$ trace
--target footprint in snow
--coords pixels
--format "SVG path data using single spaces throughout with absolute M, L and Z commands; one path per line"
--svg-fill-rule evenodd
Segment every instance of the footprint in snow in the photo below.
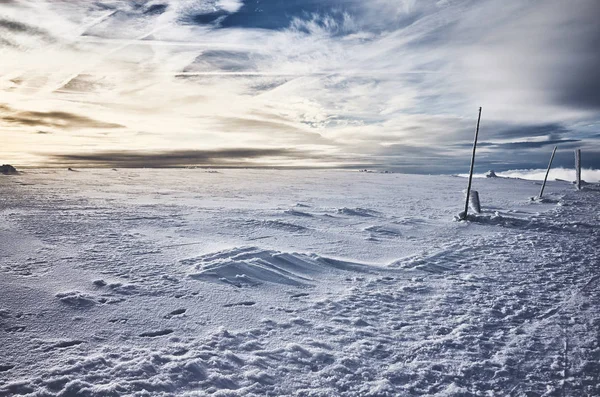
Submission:
M 181 308 L 179 309 L 174 310 L 168 314 L 164 316 L 164 318 L 169 319 L 175 316 L 178 316 L 183 314 L 188 310 L 184 308 Z
M 158 337 L 168 335 L 174 332 L 172 329 L 165 329 L 163 330 L 153 331 L 145 332 L 139 335 L 141 337 Z
M 61 349 L 76 346 L 84 343 L 83 341 L 79 340 L 66 340 L 64 341 L 60 341 L 46 348 L 45 351 L 49 351 L 57 349 Z
M 26 327 L 24 326 L 15 326 L 7 328 L 6 327 L 6 332 L 11 333 L 20 333 L 25 331 Z
M 233 303 L 223 305 L 223 307 L 227 307 L 244 306 L 252 306 L 256 304 L 256 302 L 250 301 L 245 301 L 241 302 Z

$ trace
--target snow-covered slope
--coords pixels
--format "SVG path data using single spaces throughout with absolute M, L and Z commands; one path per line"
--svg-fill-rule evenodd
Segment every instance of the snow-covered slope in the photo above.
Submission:
M 38 170 L 0 179 L 0 396 L 205 396 L 399 396 L 424 395 L 447 396 L 600 396 L 600 311 L 598 186 L 591 185 L 576 193 L 568 183 L 550 182 L 544 202 L 528 200 L 540 190 L 537 182 L 499 178 L 473 181 L 482 201 L 483 213 L 463 223 L 452 220 L 463 207 L 464 178 L 328 171 L 225 170 L 210 172 L 198 170 Z

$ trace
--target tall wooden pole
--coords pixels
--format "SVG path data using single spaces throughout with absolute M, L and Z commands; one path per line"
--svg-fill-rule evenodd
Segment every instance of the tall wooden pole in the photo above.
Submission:
M 557 149 L 557 146 L 555 146 L 551 155 L 550 161 L 548 165 L 547 171 L 545 175 L 544 181 L 540 191 L 539 198 L 543 198 L 542 197 L 546 183 L 553 160 L 554 157 Z
M 474 169 L 475 157 L 477 143 L 480 123 L 481 117 L 482 108 L 480 106 L 475 136 L 473 146 L 472 154 L 468 184 L 466 198 L 465 207 L 462 218 L 463 220 L 467 218 L 469 200 L 472 182 L 472 178 Z

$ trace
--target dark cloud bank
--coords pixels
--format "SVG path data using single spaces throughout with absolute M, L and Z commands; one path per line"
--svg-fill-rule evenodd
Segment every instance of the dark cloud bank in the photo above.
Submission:
M 325 156 L 321 153 L 285 148 L 260 148 L 252 149 L 244 148 L 205 150 L 182 150 L 149 152 L 111 151 L 80 154 L 56 154 L 51 156 L 47 166 L 57 166 L 139 168 L 177 168 L 193 166 L 223 168 L 312 168 L 294 166 L 294 160 L 314 161 L 314 168 L 332 167 L 352 169 L 368 168 L 410 173 L 431 173 L 435 174 L 464 173 L 468 172 L 470 156 L 459 157 L 447 154 L 443 148 L 429 148 L 395 145 L 375 155 L 329 155 Z M 533 150 L 518 156 L 506 151 L 478 152 L 475 172 L 481 173 L 491 169 L 498 171 L 518 169 L 544 168 L 547 164 L 551 150 Z M 557 167 L 572 168 L 574 163 L 573 149 L 562 148 L 558 151 L 553 164 Z M 600 169 L 600 149 L 583 151 L 583 167 Z
M 318 159 L 318 155 L 310 152 L 284 148 L 234 148 L 232 149 L 202 150 L 182 150 L 155 152 L 110 151 L 85 154 L 58 154 L 51 156 L 52 164 L 61 166 L 82 165 L 93 167 L 145 168 L 162 168 L 195 166 L 218 167 L 267 167 L 267 163 L 261 163 L 260 161 L 270 160 L 275 162 L 280 161 Z

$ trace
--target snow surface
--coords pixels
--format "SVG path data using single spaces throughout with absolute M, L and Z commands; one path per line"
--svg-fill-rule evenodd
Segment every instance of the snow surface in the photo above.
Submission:
M 577 192 L 570 183 L 549 182 L 543 201 L 529 199 L 540 191 L 538 182 L 497 178 L 474 180 L 484 210 L 463 223 L 452 220 L 463 207 L 464 178 L 329 171 L 225 170 L 212 172 L 197 170 L 38 170 L 0 178 L 0 395 L 53 396 L 416 396 L 600 396 L 600 305 L 598 185 L 589 185 Z
M 499 177 L 517 178 L 542 181 L 546 177 L 547 168 L 542 169 L 524 169 L 510 170 L 494 173 Z M 551 168 L 551 169 L 548 175 L 549 180 L 559 179 L 567 181 L 574 181 L 576 178 L 575 169 L 571 167 L 571 169 L 559 167 Z M 600 183 L 600 170 L 598 169 L 582 168 L 582 180 L 592 183 Z M 479 178 L 488 177 L 489 172 L 484 174 L 474 174 L 474 177 Z M 460 174 L 460 176 L 468 177 L 468 174 Z

